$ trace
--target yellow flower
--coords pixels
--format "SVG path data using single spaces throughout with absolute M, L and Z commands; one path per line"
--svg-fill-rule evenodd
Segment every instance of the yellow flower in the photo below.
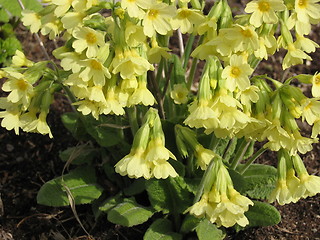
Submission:
M 21 50 L 16 50 L 15 54 L 12 59 L 12 65 L 15 67 L 23 67 L 21 66 L 31 67 L 33 64 L 33 62 L 27 59 L 23 52 L 19 51 Z
M 62 28 L 61 23 L 56 16 L 52 13 L 42 17 L 42 21 L 41 34 L 44 35 L 48 35 L 49 33 L 49 39 L 51 40 L 58 36 L 63 29 Z
M 209 219 L 213 212 L 213 207 L 211 206 L 209 202 L 209 198 L 208 193 L 204 193 L 201 198 L 200 201 L 197 202 L 189 208 L 187 210 L 190 214 L 195 216 L 199 218 L 201 218 L 205 216 Z
M 276 189 L 273 190 L 269 198 L 269 202 L 273 202 L 276 200 L 281 205 L 287 204 L 293 201 L 292 195 L 288 188 L 286 180 L 282 179 L 279 179 L 277 183 Z
M 22 16 L 21 20 L 24 26 L 30 26 L 30 31 L 31 33 L 35 33 L 39 31 L 41 27 L 41 17 L 36 13 L 34 11 L 25 9 L 21 12 Z
M 316 50 L 319 46 L 317 43 L 307 38 L 302 35 L 296 34 L 296 39 L 297 39 L 295 43 L 296 48 L 300 49 L 308 53 L 315 52 Z
M 51 2 L 56 5 L 57 5 L 57 6 L 54 11 L 54 14 L 58 17 L 60 17 L 64 15 L 70 8 L 72 4 L 73 0 L 52 0 Z
M 77 12 L 82 12 L 88 10 L 90 8 L 99 4 L 100 0 L 73 0 L 72 5 Z
M 26 132 L 34 132 L 39 133 L 44 135 L 49 134 L 49 138 L 53 138 L 51 131 L 46 121 L 47 113 L 43 112 L 40 112 L 39 116 L 36 115 L 39 114 L 35 111 L 31 111 L 21 115 L 20 121 L 21 123 L 21 128 Z
M 312 96 L 315 97 L 320 97 L 320 73 L 316 73 L 312 78 Z
M 155 101 L 155 100 L 152 94 L 148 88 L 147 87 L 147 83 L 144 81 L 139 81 L 138 86 L 137 90 L 136 88 L 135 90 L 129 98 L 128 101 L 129 106 L 135 105 L 142 104 L 146 106 L 154 105 Z
M 2 90 L 6 92 L 10 92 L 8 96 L 7 97 L 8 101 L 15 103 L 21 102 L 25 108 L 27 108 L 33 95 L 33 87 L 26 79 L 22 78 L 16 79 L 18 78 L 10 78 L 2 85 Z
M 295 10 L 297 14 L 297 17 L 298 21 L 305 23 L 310 23 L 310 20 L 319 19 L 320 19 L 320 5 L 318 4 L 319 0 L 295 0 Z
M 194 154 L 197 160 L 196 163 L 199 168 L 199 165 L 202 170 L 206 170 L 207 167 L 211 161 L 216 155 L 213 151 L 209 149 L 205 149 L 201 144 L 198 144 L 195 148 L 195 152 Z
M 303 59 L 312 60 L 310 56 L 309 56 L 304 52 L 300 49 L 296 47 L 293 43 L 289 43 L 287 48 L 288 50 L 288 51 L 283 60 L 282 64 L 282 68 L 285 69 L 286 69 L 293 65 L 301 64 L 303 63 Z
M 83 81 L 87 82 L 92 79 L 94 84 L 96 85 L 103 86 L 105 85 L 105 79 L 111 77 L 111 75 L 108 70 L 98 58 L 90 58 L 92 59 L 82 60 L 82 65 L 86 68 L 81 72 L 80 72 L 79 76 Z
M 228 28 L 222 29 L 220 30 L 219 34 L 222 38 L 220 42 L 225 40 L 222 39 L 227 39 L 228 43 L 224 43 L 229 45 L 228 47 L 232 49 L 234 53 L 238 52 L 242 52 L 250 50 L 253 51 L 257 50 L 259 47 L 259 41 L 257 33 L 255 31 L 253 26 L 244 26 L 237 24 L 235 24 L 232 28 Z M 220 51 L 223 52 L 221 48 L 222 47 L 217 46 Z
M 156 32 L 162 35 L 166 35 L 172 28 L 170 23 L 170 19 L 171 19 L 175 16 L 176 12 L 175 11 L 175 7 L 172 5 L 168 5 L 164 3 L 153 0 L 149 5 L 147 8 L 147 11 L 142 22 L 144 33 L 146 36 L 150 37 L 155 36 Z
M 100 112 L 104 114 L 108 114 L 123 115 L 125 114 L 125 112 L 120 102 L 119 101 L 117 94 L 115 92 L 114 87 L 112 87 L 108 89 L 106 95 L 105 100 L 100 107 L 101 108 Z
M 61 19 L 61 21 L 63 25 L 64 28 L 68 30 L 69 29 L 76 28 L 74 27 L 81 26 L 83 24 L 83 20 L 86 15 L 84 12 L 67 12 L 69 13 L 65 13 Z
M 197 26 L 202 23 L 205 19 L 201 12 L 198 10 L 185 8 L 181 8 L 177 10 L 177 14 L 175 18 L 171 21 L 172 26 L 174 30 L 180 28 L 181 33 L 185 34 L 186 33 L 193 33 L 194 29 L 194 26 Z
M 207 128 L 208 124 L 210 126 L 218 126 L 219 122 L 218 116 L 216 112 L 211 108 L 212 104 L 212 101 L 204 100 L 195 100 L 189 107 L 189 116 L 185 119 L 184 123 L 192 128 L 192 127 L 199 128 L 203 128 L 201 127 Z
M 80 106 L 76 109 L 79 111 L 84 115 L 87 115 L 91 113 L 94 118 L 98 120 L 99 118 L 99 113 L 98 104 L 96 102 L 88 100 L 82 100 L 72 104 L 74 105 L 78 105 Z
M 224 68 L 222 72 L 222 78 L 226 79 L 225 87 L 232 92 L 238 87 L 242 92 L 250 86 L 250 81 L 248 76 L 252 74 L 253 70 L 248 63 L 245 62 L 242 56 L 234 55 L 232 55 L 230 59 L 230 65 Z
M 313 125 L 315 121 L 319 120 L 320 118 L 320 102 L 315 99 L 311 99 L 307 98 L 302 102 L 302 118 L 303 122 L 305 119 L 309 125 Z
M 188 89 L 187 89 L 185 84 L 174 84 L 173 89 L 170 93 L 170 97 L 173 99 L 175 104 L 183 104 L 187 103 L 188 99 L 188 93 L 189 93 Z
M 72 44 L 72 46 L 75 50 L 78 53 L 82 53 L 86 48 L 86 56 L 89 58 L 93 58 L 97 56 L 99 51 L 99 47 L 101 47 L 105 45 L 104 36 L 105 35 L 100 32 L 95 30 L 88 27 L 79 27 L 74 30 L 72 34 L 76 39 Z
M 121 2 L 121 6 L 122 8 L 127 10 L 130 17 L 142 19 L 144 15 L 144 11 L 140 8 L 144 6 L 144 0 L 122 0 Z
M 151 177 L 151 173 L 150 171 L 152 163 L 145 160 L 144 155 L 144 149 L 138 148 L 137 149 L 131 150 L 130 154 L 127 155 L 118 162 L 115 166 L 115 171 L 121 175 L 123 176 L 128 175 L 128 177 L 133 178 L 138 178 L 143 177 L 146 179 L 150 179 Z
M 123 52 L 116 50 L 116 56 L 113 60 L 111 64 L 113 68 L 112 73 L 116 74 L 120 72 L 120 76 L 124 79 L 130 79 L 134 77 L 143 75 L 144 74 L 149 70 L 153 70 L 154 68 L 153 67 L 145 58 L 141 57 L 135 49 L 131 49 L 133 50 L 126 50 Z
M 256 27 L 260 27 L 263 23 L 274 24 L 278 22 L 278 18 L 275 12 L 276 11 L 284 11 L 286 8 L 282 0 L 255 0 L 248 3 L 245 9 L 245 12 L 253 14 L 250 17 L 250 24 L 254 25 Z
M 0 100 L 0 109 L 5 109 L 5 111 L 0 111 L 0 118 L 3 118 L 1 122 L 1 126 L 7 129 L 8 131 L 13 130 L 14 130 L 16 135 L 19 135 L 20 119 L 21 112 L 17 104 L 14 104 L 10 102 L 8 102 L 7 98 L 3 97 L 1 97 Z
M 302 195 L 303 198 L 310 197 L 311 197 L 317 194 L 318 193 L 320 193 L 320 177 L 312 175 L 310 175 L 307 173 L 306 173 L 299 176 L 300 180 L 300 186 L 302 189 L 303 194 Z

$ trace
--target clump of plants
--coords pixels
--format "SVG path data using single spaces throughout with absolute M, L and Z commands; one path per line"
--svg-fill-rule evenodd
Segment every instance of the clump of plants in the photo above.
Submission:
M 69 99 L 75 111 L 63 115 L 62 120 L 65 126 L 81 144 L 61 152 L 60 156 L 70 170 L 43 185 L 38 194 L 38 203 L 50 206 L 74 206 L 78 204 L 91 204 L 96 218 L 105 213 L 110 222 L 128 227 L 152 221 L 143 239 L 182 239 L 185 234 L 195 231 L 199 239 L 224 239 L 228 227 L 239 231 L 247 227 L 272 225 L 280 222 L 280 214 L 270 203 L 277 201 L 280 205 L 296 202 L 300 199 L 313 196 L 320 192 L 320 177 L 308 174 L 300 154 L 311 151 L 320 131 L 320 74 L 309 75 L 303 74 L 274 79 L 269 76 L 254 74 L 260 63 L 281 50 L 284 55 L 281 63 L 284 71 L 292 66 L 312 61 L 310 54 L 320 46 L 308 38 L 312 24 L 320 23 L 320 6 L 317 1 L 297 0 L 252 0 L 244 7 L 244 14 L 234 16 L 227 0 L 217 0 L 205 13 L 206 1 L 197 0 L 161 1 L 129 0 L 115 1 L 81 0 L 66 1 L 48 0 L 43 8 L 36 11 L 26 9 L 22 10 L 22 22 L 32 33 L 48 35 L 50 39 L 63 38 L 66 43 L 52 52 L 57 60 L 47 59 L 38 63 L 28 59 L 18 50 L 10 66 L 2 69 L 0 74 L 7 79 L 1 89 L 9 94 L 0 99 L 1 126 L 9 130 L 41 133 L 54 137 L 46 120 L 55 92 L 63 92 Z M 278 152 L 278 168 L 253 162 L 266 150 Z M 295 80 L 310 85 L 312 97 L 307 97 L 301 89 L 291 82 Z M 302 135 L 298 123 L 302 121 L 312 126 L 312 134 Z M 178 46 L 170 45 L 172 38 L 178 42 Z

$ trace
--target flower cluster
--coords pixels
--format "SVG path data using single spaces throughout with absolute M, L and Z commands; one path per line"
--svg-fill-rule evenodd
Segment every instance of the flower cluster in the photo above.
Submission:
M 138 178 L 143 177 L 147 179 L 154 177 L 158 179 L 179 176 L 167 160 L 170 158 L 175 160 L 176 158 L 165 146 L 165 140 L 159 116 L 157 112 L 154 108 L 150 108 L 146 114 L 144 122 L 135 135 L 130 153 L 124 157 L 116 164 L 115 168 L 116 172 L 122 175 L 122 176 L 127 175 L 132 178 Z
M 233 226 L 237 224 L 243 227 L 250 223 L 244 214 L 248 210 L 250 205 L 254 205 L 252 201 L 235 190 L 233 186 L 232 181 L 228 172 L 226 168 L 223 164 L 221 159 L 219 157 L 216 161 L 211 173 L 212 175 L 212 183 L 205 186 L 211 190 L 205 191 L 202 196 L 201 199 L 188 209 L 191 214 L 197 217 L 205 217 L 213 223 L 215 223 L 219 226 L 229 227 Z
M 285 150 L 280 150 L 278 156 L 278 177 L 277 186 L 271 194 L 269 198 L 270 203 L 276 201 L 281 205 L 287 204 L 293 202 L 297 202 L 301 198 L 311 197 L 315 195 L 320 192 L 320 177 L 312 175 L 309 175 L 304 165 L 302 160 L 299 155 L 290 156 Z

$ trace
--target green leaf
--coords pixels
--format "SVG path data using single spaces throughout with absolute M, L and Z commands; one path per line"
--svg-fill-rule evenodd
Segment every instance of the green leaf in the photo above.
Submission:
M 1 5 L 5 8 L 14 16 L 21 17 L 21 8 L 18 2 L 19 1 L 11 0 L 0 0 L 0 5 Z M 37 11 L 42 9 L 42 6 L 39 1 L 35 0 L 22 0 L 22 2 L 25 8 L 31 10 Z
M 81 122 L 79 114 L 74 112 L 67 112 L 69 113 L 65 113 L 61 116 L 62 122 L 64 125 L 71 133 L 76 139 L 81 140 L 85 139 L 86 134 L 86 130 L 82 122 Z
M 149 208 L 144 207 L 140 205 L 132 200 L 130 201 L 125 201 L 115 206 L 115 207 L 108 211 L 108 220 L 113 223 L 128 227 L 144 223 L 145 222 L 152 216 L 154 212 Z
M 205 219 L 201 221 L 196 228 L 196 232 L 199 239 L 200 240 L 219 240 L 224 239 L 225 235 L 222 230 L 218 229 L 216 225 L 211 223 L 209 220 Z
M 69 161 L 71 164 L 80 165 L 86 163 L 91 163 L 93 160 L 97 155 L 98 154 L 97 149 L 94 148 L 85 144 L 74 147 L 71 147 L 61 152 L 60 152 L 59 156 L 62 161 L 67 162 Z
M 111 117 L 104 116 L 100 116 L 99 120 L 95 120 L 94 118 L 90 116 L 86 116 L 85 118 L 86 122 L 86 127 L 87 131 L 97 142 L 100 146 L 105 147 L 110 147 L 115 145 L 121 142 L 122 138 L 121 137 L 121 129 L 115 127 L 117 126 L 113 118 Z
M 180 240 L 182 239 L 182 235 L 174 232 L 172 230 L 172 222 L 167 219 L 157 219 L 156 221 L 152 223 L 146 232 L 143 239 L 146 240 Z
M 103 202 L 99 208 L 100 211 L 107 212 L 117 205 L 123 202 L 124 202 L 124 200 L 121 195 L 122 194 L 118 194 L 114 196 L 109 198 Z
M 271 193 L 275 186 L 277 177 L 277 169 L 271 166 L 259 164 L 252 164 L 248 169 L 243 175 L 245 183 L 244 188 L 242 189 L 244 194 L 247 194 L 249 197 L 257 199 L 266 199 Z M 243 165 L 239 167 L 240 170 Z
M 257 201 L 253 201 L 254 203 L 245 214 L 249 221 L 249 223 L 248 227 L 263 226 L 271 226 L 277 224 L 281 221 L 281 216 L 279 212 L 276 208 L 271 205 L 267 203 Z
M 68 191 L 70 191 L 75 202 L 75 204 L 85 204 L 90 203 L 101 196 L 103 190 L 100 186 L 96 184 L 97 181 L 94 168 L 89 166 L 84 167 L 79 167 L 71 171 L 67 174 L 62 177 L 55 178 L 45 183 L 38 192 L 37 199 L 38 204 L 50 206 L 66 206 L 70 204 L 68 198 Z
M 44 72 L 44 71 L 47 67 L 47 61 L 36 62 L 32 67 L 29 67 L 24 73 L 26 79 L 32 84 L 36 83 L 40 78 L 41 77 L 43 76 Z
M 192 215 L 188 214 L 183 221 L 182 225 L 181 226 L 180 232 L 185 234 L 191 232 L 195 230 L 201 220 L 200 218 L 197 218 Z
M 7 12 L 4 8 L 0 8 L 0 22 L 4 22 L 5 23 L 9 22 L 9 16 Z
M 188 190 L 187 185 L 182 177 L 178 177 L 172 178 L 170 177 L 166 179 L 151 179 L 146 182 L 146 188 L 151 204 L 157 211 L 161 211 L 165 213 L 183 213 L 192 203 L 193 196 Z
M 124 194 L 127 196 L 133 196 L 143 192 L 145 189 L 145 181 L 147 181 L 143 178 L 138 178 L 140 179 L 135 179 L 132 184 L 128 187 L 123 189 Z
M 233 169 L 228 169 L 228 171 L 232 180 L 233 184 L 235 189 L 242 194 L 245 194 L 247 189 L 246 186 L 247 183 L 244 177 L 236 171 L 232 170 Z

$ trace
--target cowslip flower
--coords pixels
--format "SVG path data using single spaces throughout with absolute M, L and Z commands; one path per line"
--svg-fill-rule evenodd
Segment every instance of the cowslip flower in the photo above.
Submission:
M 312 78 L 312 86 L 311 90 L 313 98 L 314 97 L 320 97 L 320 73 L 316 73 Z
M 154 105 L 155 101 L 155 100 L 152 94 L 148 88 L 147 87 L 147 82 L 142 80 L 141 80 L 139 81 L 138 82 L 138 86 L 129 98 L 128 101 L 128 105 L 130 106 L 135 105 L 142 104 L 145 106 L 150 106 Z
M 154 68 L 146 59 L 142 57 L 138 54 L 137 50 L 134 49 L 122 51 L 118 49 L 118 51 L 116 48 L 116 56 L 113 60 L 111 64 L 112 68 L 113 68 L 112 73 L 116 74 L 120 72 L 120 76 L 124 79 L 130 79 L 134 77 L 143 75 L 144 74 L 149 70 L 153 70 Z
M 196 163 L 198 168 L 199 167 L 202 169 L 200 170 L 205 170 L 211 161 L 216 155 L 212 150 L 204 148 L 201 144 L 198 144 L 195 148 L 194 154 L 196 158 Z
M 39 116 L 37 111 L 31 111 L 21 115 L 20 120 L 21 124 L 21 128 L 26 132 L 34 132 L 39 133 L 44 135 L 48 134 L 50 138 L 53 138 L 50 128 L 47 123 L 46 121 L 47 113 L 45 112 L 40 112 Z
M 173 89 L 170 93 L 170 97 L 173 99 L 175 104 L 183 104 L 187 103 L 188 99 L 188 94 L 189 92 L 185 84 L 174 84 Z
M 297 17 L 298 21 L 305 23 L 309 23 L 311 22 L 310 20 L 316 19 L 320 19 L 320 5 L 318 4 L 319 0 L 295 0 L 295 12 L 297 13 Z
M 282 68 L 285 69 L 289 68 L 291 66 L 304 63 L 303 62 L 303 59 L 310 60 L 311 62 L 312 58 L 303 51 L 295 46 L 295 44 L 291 43 L 289 43 L 287 47 L 288 52 L 287 53 L 284 58 L 282 64 Z
M 174 30 L 180 28 L 181 33 L 185 34 L 186 33 L 191 33 L 194 31 L 194 27 L 197 26 L 202 23 L 205 19 L 205 18 L 201 13 L 199 10 L 185 8 L 181 8 L 177 10 L 177 14 L 175 18 L 171 21 L 172 26 Z
M 121 3 L 121 8 L 122 8 L 128 11 L 128 14 L 130 17 L 142 19 L 144 15 L 144 11 L 140 8 L 144 6 L 144 1 L 142 0 L 122 0 Z
M 24 78 L 10 78 L 2 85 L 2 90 L 6 92 L 10 92 L 8 96 L 7 97 L 8 101 L 12 102 L 13 103 L 18 103 L 18 102 L 22 103 L 25 108 L 27 108 L 33 95 L 33 86 Z
M 254 205 L 251 200 L 244 196 L 234 189 L 232 181 L 228 172 L 225 166 L 223 165 L 222 160 L 218 160 L 213 168 L 212 173 L 215 177 L 214 182 L 211 188 L 208 192 L 204 192 L 199 202 L 196 203 L 187 210 L 192 214 L 197 217 L 201 217 L 205 216 L 211 223 L 216 223 L 218 227 L 222 226 L 226 227 L 230 227 L 237 224 L 243 227 L 250 223 L 244 214 L 248 210 L 250 205 Z
M 96 30 L 92 29 L 88 27 L 80 27 L 75 29 L 72 33 L 73 37 L 77 38 L 76 39 L 72 44 L 72 46 L 75 50 L 77 53 L 81 53 L 86 49 L 86 55 L 89 59 L 90 58 L 96 57 L 99 51 L 99 47 L 101 47 L 105 45 L 104 36 L 104 34 Z
M 111 77 L 111 75 L 108 69 L 103 64 L 100 59 L 96 58 L 90 58 L 92 59 L 82 60 L 82 66 L 85 66 L 84 70 L 80 72 L 79 76 L 82 80 L 87 82 L 92 79 L 94 84 L 96 85 L 103 86 L 105 85 L 105 79 Z
M 241 91 L 243 91 L 249 87 L 250 87 L 250 83 L 249 76 L 250 75 L 252 74 L 253 70 L 248 63 L 247 64 L 244 60 L 242 56 L 234 55 L 232 55 L 230 59 L 230 63 L 227 67 L 226 66 L 222 72 L 222 78 L 226 79 L 225 87 L 232 92 L 238 87 Z
M 25 9 L 21 12 L 22 16 L 21 20 L 24 26 L 30 26 L 30 31 L 31 33 L 35 33 L 39 31 L 41 27 L 41 17 L 36 13 L 34 11 Z
M 160 2 L 158 2 L 154 0 L 150 2 L 149 6 L 147 7 L 147 11 L 142 22 L 144 34 L 149 37 L 151 37 L 158 33 L 162 35 L 166 35 L 172 28 L 170 23 L 170 19 L 171 19 L 175 16 L 176 12 L 175 11 L 175 7 L 172 5 L 168 5 L 164 3 Z
M 19 129 L 21 125 L 20 122 L 20 118 L 21 112 L 18 106 L 18 105 L 8 101 L 7 98 L 3 97 L 1 97 L 0 100 L 0 109 L 5 109 L 5 111 L 0 111 L 0 118 L 2 118 L 1 122 L 1 126 L 7 129 L 8 131 L 13 130 L 14 130 L 16 135 L 19 135 Z
M 57 6 L 54 11 L 54 13 L 57 17 L 61 17 L 62 16 L 69 10 L 72 5 L 72 0 L 52 0 L 51 2 L 56 5 L 57 5 Z
M 245 9 L 245 12 L 253 14 L 250 17 L 250 24 L 251 24 L 256 27 L 260 27 L 263 23 L 274 24 L 278 22 L 278 18 L 275 12 L 276 11 L 284 11 L 286 8 L 282 0 L 255 0 L 248 3 Z
M 21 66 L 31 67 L 33 64 L 33 62 L 27 59 L 23 52 L 19 51 L 21 50 L 16 50 L 15 54 L 12 58 L 12 66 L 17 67 L 23 67 Z

